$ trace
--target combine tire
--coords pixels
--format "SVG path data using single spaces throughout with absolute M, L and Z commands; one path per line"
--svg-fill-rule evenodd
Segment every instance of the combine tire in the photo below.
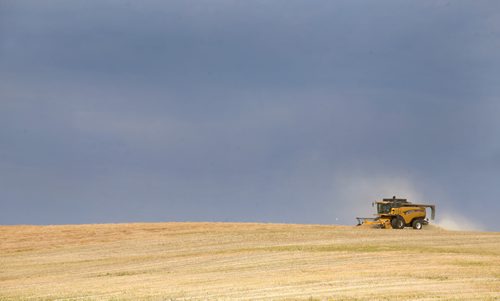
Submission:
M 412 225 L 413 229 L 420 230 L 421 230 L 423 225 L 422 221 L 423 220 L 417 219 L 413 221 Z
M 397 217 L 392 219 L 391 222 L 391 226 L 395 229 L 403 229 L 405 225 L 405 223 L 402 217 L 398 216 Z

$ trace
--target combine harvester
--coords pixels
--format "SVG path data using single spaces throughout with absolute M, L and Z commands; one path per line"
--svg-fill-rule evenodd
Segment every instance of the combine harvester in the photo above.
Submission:
M 423 225 L 427 225 L 429 221 L 426 217 L 426 208 L 431 208 L 431 219 L 434 220 L 435 216 L 435 205 L 421 204 L 414 204 L 406 200 L 408 199 L 400 199 L 395 197 L 372 203 L 372 206 L 377 205 L 377 213 L 375 218 L 369 218 L 357 217 L 358 222 L 358 226 L 370 226 L 373 228 L 396 229 L 402 229 L 406 227 L 412 227 L 418 230 L 422 229 Z

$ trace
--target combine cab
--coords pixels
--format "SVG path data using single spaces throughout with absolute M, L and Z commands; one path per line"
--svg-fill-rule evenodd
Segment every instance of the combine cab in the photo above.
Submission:
M 395 197 L 389 199 L 385 199 L 371 204 L 377 206 L 377 213 L 375 218 L 369 218 L 357 217 L 358 222 L 358 226 L 364 225 L 376 228 L 395 229 L 402 229 L 405 227 L 412 227 L 418 230 L 422 229 L 423 225 L 427 225 L 429 222 L 426 216 L 426 208 L 431 208 L 431 219 L 435 219 L 435 205 L 421 204 L 416 204 L 408 202 L 407 199 L 399 199 Z

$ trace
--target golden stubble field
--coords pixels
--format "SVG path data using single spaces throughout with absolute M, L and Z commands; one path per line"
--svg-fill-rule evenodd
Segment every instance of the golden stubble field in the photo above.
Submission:
M 50 226 L 0 226 L 0 300 L 407 300 L 500 300 L 500 232 L 454 232 L 430 227 L 425 230 L 381 230 L 342 226 L 232 223 L 155 223 L 151 224 L 117 224 Z

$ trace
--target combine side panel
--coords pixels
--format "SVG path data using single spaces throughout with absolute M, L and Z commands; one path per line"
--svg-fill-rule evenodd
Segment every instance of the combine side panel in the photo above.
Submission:
M 435 205 L 421 204 L 412 204 L 412 206 L 416 206 L 420 207 L 429 208 L 431 209 L 431 219 L 434 220 L 435 218 L 435 207 L 436 207 Z

